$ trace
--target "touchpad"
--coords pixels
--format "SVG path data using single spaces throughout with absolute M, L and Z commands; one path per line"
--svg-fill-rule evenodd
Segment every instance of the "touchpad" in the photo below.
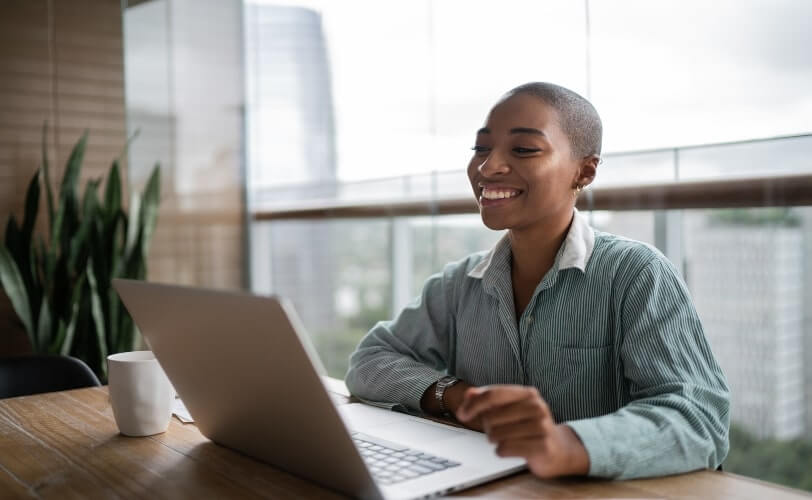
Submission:
M 448 426 L 443 426 L 411 420 L 407 420 L 374 427 L 374 435 L 384 439 L 396 442 L 407 442 L 413 445 L 417 445 L 430 442 L 435 443 L 442 440 L 454 438 L 464 435 L 464 433 Z

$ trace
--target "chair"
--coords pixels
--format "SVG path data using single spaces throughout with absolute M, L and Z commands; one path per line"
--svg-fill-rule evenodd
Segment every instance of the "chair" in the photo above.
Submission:
M 78 359 L 65 356 L 31 355 L 15 357 L 0 358 L 0 398 L 4 398 L 102 385 L 98 378 L 85 363 Z

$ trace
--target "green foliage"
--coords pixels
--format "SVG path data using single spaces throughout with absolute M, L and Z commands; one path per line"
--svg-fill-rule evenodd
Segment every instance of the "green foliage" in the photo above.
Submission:
M 724 462 L 724 470 L 795 488 L 812 491 L 812 441 L 801 439 L 782 441 L 770 439 L 760 440 L 734 425 L 730 432 L 730 452 Z
M 73 149 L 66 166 L 56 201 L 51 187 L 44 128 L 43 135 L 42 164 L 28 185 L 22 226 L 12 214 L 6 226 L 4 246 L 0 246 L 0 281 L 26 331 L 35 352 L 76 356 L 85 361 L 102 380 L 106 380 L 106 355 L 134 349 L 138 341 L 134 324 L 111 286 L 113 278 L 145 279 L 148 246 L 156 224 L 160 192 L 160 168 L 156 165 L 142 194 L 131 193 L 129 214 L 122 207 L 122 182 L 118 160 L 114 160 L 108 175 L 103 199 L 98 198 L 101 179 L 88 180 L 81 200 L 77 190 L 88 135 L 86 131 Z M 41 181 L 45 188 L 48 214 L 47 239 L 34 233 L 39 207 Z
M 727 226 L 733 225 L 738 226 L 765 226 L 788 227 L 798 227 L 801 222 L 800 217 L 793 211 L 791 207 L 765 207 L 763 208 L 745 208 L 723 209 L 712 211 L 709 217 L 709 221 L 712 225 Z

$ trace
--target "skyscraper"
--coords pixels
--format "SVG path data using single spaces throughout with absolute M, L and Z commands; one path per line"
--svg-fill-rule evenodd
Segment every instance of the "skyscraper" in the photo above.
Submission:
M 265 200 L 275 203 L 296 200 L 304 194 L 295 185 L 307 182 L 331 183 L 336 176 L 333 104 L 327 50 L 320 14 L 308 8 L 247 3 L 245 9 L 245 40 L 247 108 L 247 155 L 249 195 L 253 207 Z M 331 240 L 328 223 L 283 222 L 268 225 L 254 224 L 254 261 L 268 260 L 252 273 L 254 291 L 280 293 L 292 300 L 304 323 L 310 330 L 319 331 L 330 325 L 334 318 L 334 306 L 331 261 Z
M 695 218 L 690 231 L 688 283 L 711 345 L 728 379 L 732 394 L 732 422 L 761 438 L 789 439 L 803 435 L 805 426 L 804 319 L 803 305 L 804 263 L 802 230 L 796 224 L 750 221 L 732 222 L 710 218 L 703 223 Z

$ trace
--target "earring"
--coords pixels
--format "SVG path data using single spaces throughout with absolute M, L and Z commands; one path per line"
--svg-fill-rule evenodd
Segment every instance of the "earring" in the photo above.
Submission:
M 582 191 L 583 187 L 584 186 L 578 185 L 577 185 L 575 189 L 575 193 L 576 195 L 578 194 Z

